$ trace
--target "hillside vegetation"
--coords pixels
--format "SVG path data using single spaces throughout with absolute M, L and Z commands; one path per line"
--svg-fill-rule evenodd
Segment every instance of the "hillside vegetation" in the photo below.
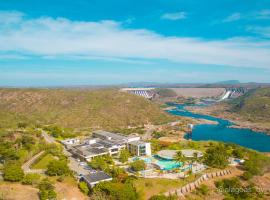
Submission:
M 253 90 L 249 92 L 243 96 L 232 101 L 231 103 L 232 107 L 232 111 L 237 113 L 241 115 L 243 117 L 251 121 L 258 122 L 269 122 L 270 116 L 270 88 L 262 88 L 254 90 Z
M 61 126 L 74 128 L 79 127 L 104 128 L 109 127 L 117 127 L 131 125 L 142 125 L 146 123 L 158 124 L 174 120 L 174 117 L 173 117 L 160 110 L 159 106 L 141 97 L 110 89 L 95 90 L 63 89 L 0 89 L 0 128 L 14 126 L 16 126 L 18 122 L 26 122 L 38 124 L 56 124 Z

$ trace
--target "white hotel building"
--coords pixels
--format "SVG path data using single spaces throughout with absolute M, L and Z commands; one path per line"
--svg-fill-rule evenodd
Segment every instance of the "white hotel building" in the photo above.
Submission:
M 95 157 L 109 154 L 110 155 L 114 155 L 118 154 L 121 150 L 126 148 L 132 155 L 141 156 L 151 156 L 151 145 L 147 142 L 141 141 L 139 136 L 126 136 L 119 134 L 103 131 L 94 131 L 92 137 L 86 139 L 81 143 L 75 139 L 68 139 L 61 142 L 75 155 L 82 159 L 89 161 Z

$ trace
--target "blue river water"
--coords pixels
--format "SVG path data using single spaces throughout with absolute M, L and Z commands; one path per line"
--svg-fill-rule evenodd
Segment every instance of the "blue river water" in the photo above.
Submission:
M 220 118 L 213 117 L 208 115 L 197 114 L 189 111 L 185 109 L 185 105 L 178 104 L 174 104 L 170 103 L 169 106 L 174 106 L 177 108 L 167 111 L 173 115 L 182 116 L 200 119 L 205 119 L 218 122 L 218 124 L 202 124 L 194 126 L 191 137 L 191 139 L 195 141 L 206 140 L 220 141 L 229 143 L 233 143 L 249 148 L 262 152 L 270 152 L 270 136 L 260 132 L 256 132 L 249 129 L 244 129 L 234 128 L 230 127 L 233 123 L 227 120 Z

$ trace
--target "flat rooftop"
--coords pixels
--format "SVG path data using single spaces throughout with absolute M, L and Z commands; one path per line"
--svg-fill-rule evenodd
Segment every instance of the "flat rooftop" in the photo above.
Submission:
M 101 130 L 97 130 L 99 131 L 93 131 L 93 133 L 106 137 L 110 137 L 114 140 L 126 140 L 127 138 L 127 137 L 123 135 L 116 133 L 118 134 L 114 133 Z
M 146 143 L 149 143 L 147 142 L 142 141 L 138 140 L 140 141 L 135 141 L 129 142 L 129 144 L 136 145 L 142 145 Z
M 98 172 L 87 174 L 89 175 L 84 175 L 83 177 L 89 184 L 94 183 L 101 181 L 108 180 L 112 179 L 113 178 L 104 172 L 102 171 L 96 171 Z
M 82 155 L 86 157 L 98 155 L 107 153 L 108 151 L 107 149 L 101 146 L 99 146 L 96 144 L 93 145 L 95 146 L 89 146 L 91 145 L 82 144 L 84 145 L 79 145 L 72 147 L 74 148 L 76 153 L 81 154 L 80 152 L 82 152 Z
M 195 153 L 197 153 L 198 157 L 202 157 L 203 155 L 201 151 L 190 149 L 185 149 L 183 150 L 162 150 L 157 153 L 158 156 L 165 159 L 170 159 L 170 160 L 174 159 L 175 156 L 178 151 L 181 151 L 184 157 L 185 156 L 186 158 L 190 158 L 194 157 Z

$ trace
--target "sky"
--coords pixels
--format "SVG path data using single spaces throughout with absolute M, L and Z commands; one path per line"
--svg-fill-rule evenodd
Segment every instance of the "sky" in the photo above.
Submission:
M 270 0 L 264 0 L 143 0 L 28 0 L 9 0 L 0 2 L 0 86 L 27 87 L 117 84 L 135 82 L 184 83 L 209 83 L 227 80 L 238 80 L 242 82 L 270 82 Z

